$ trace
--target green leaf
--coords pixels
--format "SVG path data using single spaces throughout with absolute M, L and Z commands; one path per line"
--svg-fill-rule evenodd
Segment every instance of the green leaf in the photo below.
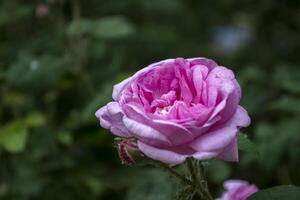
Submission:
M 18 153 L 23 151 L 25 147 L 27 139 L 27 130 L 23 123 L 21 121 L 17 121 L 17 122 L 12 123 L 1 129 L 0 130 L 0 146 L 1 146 L 6 150 L 12 153 Z
M 28 18 L 32 12 L 33 8 L 31 5 L 19 5 L 12 1 L 8 1 L 8 2 L 3 1 L 0 5 L 0 27 L 4 25 L 11 24 L 17 21 L 21 20 L 28 19 Z
M 92 28 L 92 21 L 90 20 L 84 19 L 80 19 L 82 20 L 73 21 L 68 25 L 66 31 L 69 36 L 79 36 L 88 33 Z
M 263 190 L 261 190 L 255 193 L 248 198 L 248 200 L 299 200 L 300 198 L 300 188 L 296 186 L 290 185 L 284 185 L 282 186 L 278 186 L 271 188 Z
M 60 132 L 58 135 L 58 140 L 63 144 L 68 145 L 72 144 L 73 140 L 73 139 L 72 135 L 68 132 Z
M 134 25 L 125 18 L 120 16 L 111 16 L 109 17 L 101 18 L 93 23 L 92 35 L 96 37 L 107 39 L 118 39 L 126 37 L 130 35 L 134 32 Z
M 270 104 L 269 109 L 272 110 L 277 110 L 283 112 L 295 113 L 296 114 L 300 112 L 300 98 L 298 98 L 291 96 L 284 96 L 278 99 L 277 99 Z
M 164 200 L 169 199 L 170 196 L 172 196 L 173 190 L 174 185 L 168 180 L 169 178 L 168 174 L 165 173 L 159 170 L 153 169 L 149 170 L 136 171 L 135 170 L 134 175 L 131 176 L 131 181 L 133 181 L 130 185 L 130 187 L 125 199 L 128 200 Z
M 43 125 L 45 123 L 45 119 L 43 115 L 39 113 L 33 113 L 29 115 L 25 120 L 25 122 L 26 126 L 31 127 L 35 127 Z
M 251 141 L 249 139 L 247 135 L 243 133 L 240 133 L 239 135 L 238 142 L 238 146 L 239 150 L 258 155 L 259 153 L 257 148 L 255 144 Z
M 231 171 L 230 167 L 227 162 L 226 162 L 219 160 L 211 160 L 206 168 L 209 179 L 215 183 L 220 183 L 220 184 L 224 182 L 225 180 L 229 178 Z

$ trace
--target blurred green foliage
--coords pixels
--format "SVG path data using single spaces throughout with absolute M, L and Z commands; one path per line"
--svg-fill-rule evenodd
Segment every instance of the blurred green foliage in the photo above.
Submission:
M 144 1 L 136 0 L 110 1 L 88 0 L 27 0 L 1 0 L 0 6 L 0 199 L 7 200 L 48 200 L 104 199 L 164 200 L 173 199 L 177 187 L 170 184 L 170 179 L 165 173 L 151 167 L 143 168 L 126 167 L 121 165 L 113 144 L 113 136 L 100 127 L 94 115 L 95 111 L 111 99 L 112 85 L 152 62 L 171 57 L 192 57 L 201 56 L 213 58 L 219 63 L 234 70 L 243 90 L 242 105 L 246 107 L 252 117 L 252 126 L 243 130 L 257 146 L 258 154 L 253 154 L 253 145 L 247 142 L 247 137 L 243 137 L 243 141 L 246 145 L 240 155 L 241 163 L 227 163 L 220 161 L 209 162 L 206 166 L 213 194 L 217 196 L 222 190 L 221 185 L 223 181 L 229 178 L 245 179 L 255 183 L 261 188 L 265 188 L 281 184 L 300 184 L 299 168 L 300 164 L 300 61 L 299 57 L 300 47 L 300 2 L 296 0 L 278 1 L 262 0 L 222 1 L 200 0 L 160 0 Z

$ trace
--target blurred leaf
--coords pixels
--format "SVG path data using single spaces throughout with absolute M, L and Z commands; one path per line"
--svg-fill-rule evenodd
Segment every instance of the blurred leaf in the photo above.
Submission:
M 93 22 L 93 28 L 91 32 L 93 36 L 102 38 L 107 39 L 118 39 L 126 37 L 134 33 L 135 28 L 134 25 L 125 18 L 121 16 L 110 16 L 108 17 L 104 17 L 100 19 Z
M 285 185 L 283 186 L 277 186 L 272 188 L 261 190 L 255 193 L 248 198 L 246 199 L 249 200 L 299 200 L 300 198 L 300 188 L 296 186 L 290 185 Z
M 278 66 L 275 71 L 274 76 L 275 82 L 279 88 L 282 88 L 288 91 L 296 93 L 300 93 L 300 86 L 299 88 L 300 82 L 300 72 L 299 67 L 295 67 L 293 66 L 289 67 L 283 66 Z
M 95 117 L 95 113 L 100 107 L 105 105 L 111 98 L 112 86 L 112 84 L 105 84 L 104 86 L 103 84 L 103 89 L 99 89 L 102 91 L 91 99 L 89 103 L 88 102 L 82 111 L 80 116 L 81 122 L 96 121 L 92 119 L 96 119 Z
M 88 187 L 89 187 L 93 194 L 98 195 L 102 194 L 103 193 L 105 188 L 103 183 L 98 179 L 95 177 L 87 177 L 86 179 L 86 183 Z
M 0 186 L 0 197 L 5 195 L 8 191 L 8 184 L 4 182 L 5 183 L 1 183 Z
M 23 151 L 24 150 L 27 139 L 27 130 L 22 121 L 18 121 L 13 123 L 12 123 L 1 129 L 0 130 L 0 145 L 6 150 L 12 153 L 18 153 Z
M 33 113 L 29 115 L 24 121 L 24 123 L 25 123 L 27 127 L 37 127 L 43 125 L 45 123 L 45 119 L 43 115 L 39 113 Z
M 72 144 L 73 140 L 73 139 L 72 135 L 68 132 L 60 132 L 58 135 L 58 140 L 63 144 L 68 145 Z
M 220 184 L 224 183 L 222 182 L 229 178 L 231 170 L 230 171 L 230 166 L 226 162 L 218 160 L 211 160 L 206 168 L 208 175 L 209 179 L 215 183 Z
M 239 150 L 258 155 L 259 153 L 257 148 L 255 144 L 250 140 L 249 139 L 247 135 L 243 133 L 240 133 L 239 135 L 238 142 L 238 146 Z
M 23 18 L 23 19 L 31 13 L 33 9 L 31 8 L 33 7 L 27 4 L 19 5 L 16 3 L 12 1 L 11 2 L 3 1 L 0 4 L 0 26 L 5 25 L 10 23 L 14 23 L 14 22 Z
M 3 99 L 3 103 L 6 105 L 13 106 L 15 107 L 23 105 L 26 101 L 25 96 L 21 93 L 14 92 L 10 91 L 11 92 L 6 92 L 6 94 Z
M 278 110 L 284 112 L 288 112 L 297 114 L 300 113 L 300 99 L 298 98 L 288 96 L 284 96 L 276 100 L 270 104 L 270 109 L 274 110 Z
M 126 37 L 134 33 L 135 29 L 134 25 L 125 18 L 126 17 L 120 16 L 107 16 L 109 17 L 105 17 L 95 20 L 83 19 L 71 22 L 68 27 L 67 29 L 67 33 L 71 36 L 81 35 L 86 34 L 90 34 L 95 37 L 97 38 L 108 39 L 118 39 Z
M 68 35 L 73 36 L 79 36 L 90 32 L 90 31 L 93 27 L 93 22 L 91 20 L 85 19 L 81 19 L 79 20 L 73 21 L 68 25 L 67 30 L 66 29 Z
M 53 85 L 58 82 L 59 79 L 65 70 L 63 70 L 62 64 L 63 60 L 54 56 L 50 55 L 46 55 L 41 57 L 37 57 L 33 55 L 26 51 L 20 52 L 15 61 L 8 69 L 6 72 L 6 78 L 8 85 L 26 89 L 32 91 L 32 89 L 41 90 Z
M 168 177 L 165 173 L 155 169 L 156 170 L 142 170 L 141 173 L 135 173 L 134 178 L 134 183 L 132 183 L 126 196 L 127 200 L 164 200 L 168 199 L 168 197 L 172 196 L 172 182 L 171 184 L 169 180 L 168 182 Z

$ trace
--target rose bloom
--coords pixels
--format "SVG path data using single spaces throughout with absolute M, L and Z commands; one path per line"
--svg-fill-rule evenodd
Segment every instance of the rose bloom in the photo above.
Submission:
M 258 188 L 254 185 L 252 183 L 252 185 L 245 181 L 239 180 L 229 180 L 224 183 L 224 186 L 227 191 L 224 193 L 223 193 L 222 197 L 217 199 L 218 200 L 245 200 L 253 194 L 258 191 Z
M 155 160 L 174 165 L 181 163 L 188 157 L 192 157 L 199 160 L 205 160 L 213 158 L 217 158 L 229 161 L 238 161 L 237 139 L 239 128 L 248 126 L 251 122 L 246 110 L 239 106 L 241 91 L 240 87 L 232 71 L 215 63 L 213 60 L 204 58 L 178 58 L 164 60 L 150 65 L 134 74 L 134 75 L 114 86 L 113 93 L 113 101 L 101 108 L 95 113 L 100 122 L 101 126 L 109 130 L 114 134 L 120 137 L 131 138 L 136 138 L 139 150 L 149 157 Z

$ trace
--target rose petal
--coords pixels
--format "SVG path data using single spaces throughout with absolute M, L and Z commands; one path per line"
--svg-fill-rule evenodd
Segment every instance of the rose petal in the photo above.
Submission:
M 191 156 L 194 158 L 198 160 L 206 160 L 211 159 L 217 156 L 219 154 L 215 152 L 198 152 L 196 153 L 195 153 Z
M 238 142 L 236 137 L 228 146 L 224 148 L 218 156 L 218 158 L 222 159 L 223 160 L 237 162 L 239 160 L 238 151 Z
M 111 119 L 110 115 L 109 115 L 107 110 L 107 106 L 104 106 L 102 107 L 96 111 L 95 115 L 99 120 L 101 126 L 106 129 L 110 129 L 111 125 Z
M 194 99 L 194 103 L 199 103 L 201 99 L 202 85 L 203 82 L 202 69 L 207 67 L 198 65 L 196 66 L 195 67 L 193 71 L 193 81 L 194 87 L 196 91 L 196 93 Z
M 216 67 L 217 65 L 218 67 L 217 63 L 210 59 L 205 58 L 201 57 L 198 57 L 194 58 L 189 58 L 185 59 L 189 61 L 190 63 L 191 61 L 191 65 L 203 65 L 208 67 L 209 69 L 209 71 Z
M 135 80 L 137 77 L 153 68 L 158 66 L 164 63 L 166 63 L 174 61 L 174 59 L 166 59 L 152 64 L 142 69 L 137 72 L 132 76 L 115 85 L 113 88 L 113 92 L 112 96 L 115 101 L 119 100 L 121 93 L 125 88 L 129 86 L 131 82 Z
M 131 77 L 130 77 L 115 85 L 113 89 L 113 98 L 116 102 L 119 98 L 121 93 L 129 84 L 139 76 L 144 73 L 152 69 L 157 67 L 161 67 L 161 65 L 168 64 L 174 62 L 175 59 L 166 59 L 152 64 L 142 69 L 137 72 Z M 205 58 L 197 57 L 199 58 L 189 58 L 185 60 L 187 60 L 193 63 L 195 64 L 193 65 L 199 64 L 204 65 L 211 68 L 211 69 L 218 65 L 213 61 L 213 60 Z
M 217 123 L 219 124 L 223 123 L 230 119 L 235 112 L 237 106 L 238 106 L 240 99 L 241 94 L 241 90 L 239 85 L 235 79 L 234 75 L 232 71 L 224 67 L 218 66 L 212 70 L 207 79 L 208 89 L 208 93 L 212 93 L 211 90 L 215 93 L 215 88 L 218 88 L 218 95 L 221 100 L 220 102 L 215 102 L 216 105 L 214 111 L 209 120 L 213 119 L 216 115 L 221 117 L 221 120 Z M 216 98 L 210 98 L 210 105 L 213 105 L 213 102 L 217 100 Z
M 222 127 L 217 128 L 213 131 L 207 133 L 200 136 L 192 142 L 191 141 L 190 146 L 200 153 L 202 151 L 207 152 L 214 152 L 219 151 L 223 149 L 229 145 L 236 137 L 236 134 L 240 126 L 241 127 L 245 127 L 249 125 L 250 123 L 250 119 L 247 113 L 243 108 L 239 106 L 231 120 L 230 120 L 226 123 L 222 125 Z
M 225 181 L 224 184 L 224 188 L 227 190 L 233 190 L 239 187 L 244 185 L 248 185 L 248 182 L 247 181 L 239 180 L 227 180 L 229 181 Z
M 174 165 L 182 163 L 186 158 L 187 156 L 169 150 L 157 148 L 144 143 L 140 141 L 138 141 L 138 148 L 147 156 L 155 160 L 161 161 L 161 162 Z
M 224 187 L 226 190 L 221 197 L 216 199 L 217 200 L 243 200 L 247 199 L 250 195 L 258 191 L 258 188 L 254 185 L 252 183 L 252 185 L 245 181 L 241 180 L 228 180 L 224 182 Z
M 124 112 L 126 113 L 127 117 L 135 121 L 150 127 L 166 136 L 173 146 L 183 144 L 193 140 L 193 134 L 188 130 L 179 124 L 170 121 L 162 120 L 158 120 L 149 118 L 142 110 L 137 107 L 138 106 L 132 105 L 127 104 L 123 106 Z M 149 142 L 153 139 L 149 138 Z
M 105 106 L 99 109 L 95 114 L 98 119 L 99 119 L 100 123 L 101 126 L 106 129 L 110 129 L 111 132 L 116 135 L 122 137 L 129 137 L 131 136 L 124 124 L 123 125 L 122 119 L 124 115 L 124 114 L 119 105 L 117 102 L 110 102 Z
M 170 142 L 167 137 L 151 127 L 144 124 L 138 122 L 127 117 L 124 117 L 123 120 L 124 124 L 134 137 L 138 138 L 138 139 L 153 145 L 166 146 L 170 146 Z
M 115 85 L 114 85 L 113 89 L 112 98 L 116 101 L 118 101 L 122 91 L 127 87 L 132 79 L 132 77 L 130 77 L 126 79 L 119 83 Z

